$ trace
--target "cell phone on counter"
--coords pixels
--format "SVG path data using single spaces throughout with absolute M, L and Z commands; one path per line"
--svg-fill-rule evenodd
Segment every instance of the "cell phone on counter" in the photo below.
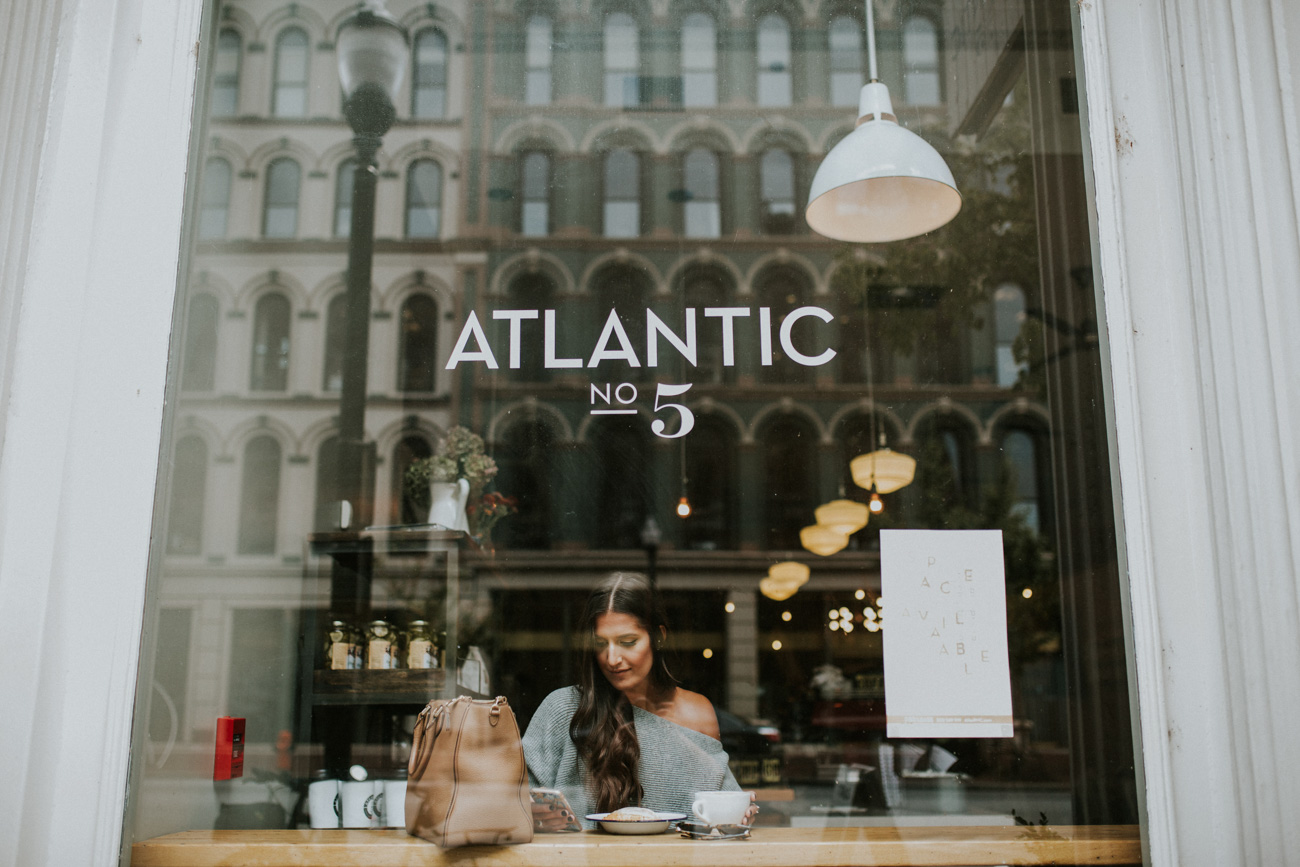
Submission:
M 566 797 L 560 790 L 548 788 L 530 788 L 530 797 L 533 803 L 543 805 L 560 815 L 564 816 L 568 823 L 564 827 L 552 829 L 557 832 L 583 831 L 582 827 Z

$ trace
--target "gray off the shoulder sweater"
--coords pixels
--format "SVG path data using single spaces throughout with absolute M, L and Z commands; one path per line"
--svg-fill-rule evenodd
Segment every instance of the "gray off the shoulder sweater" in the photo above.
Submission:
M 690 814 L 694 792 L 741 789 L 728 768 L 728 757 L 719 741 L 634 706 L 634 723 L 640 748 L 639 778 L 644 791 L 642 806 L 658 811 Z M 531 720 L 522 741 L 532 787 L 557 788 L 565 795 L 580 820 L 589 828 L 595 826 L 583 818 L 595 810 L 590 775 L 569 734 L 569 723 L 579 704 L 578 690 L 572 686 L 554 691 L 544 700 Z

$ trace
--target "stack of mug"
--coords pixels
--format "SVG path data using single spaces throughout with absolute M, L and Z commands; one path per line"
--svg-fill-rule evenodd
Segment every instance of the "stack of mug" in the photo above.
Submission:
M 405 828 L 405 800 L 407 781 L 404 772 L 399 776 L 377 779 L 339 779 L 331 777 L 328 771 L 321 770 L 315 774 L 308 788 L 308 807 L 311 829 L 345 828 Z M 356 775 L 365 777 L 364 772 Z

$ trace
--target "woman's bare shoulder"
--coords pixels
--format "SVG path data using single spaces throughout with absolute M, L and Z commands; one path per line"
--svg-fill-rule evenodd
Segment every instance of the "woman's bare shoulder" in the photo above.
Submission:
M 720 731 L 714 706 L 708 698 L 698 693 L 679 687 L 675 694 L 672 718 L 674 722 L 715 739 L 720 739 Z

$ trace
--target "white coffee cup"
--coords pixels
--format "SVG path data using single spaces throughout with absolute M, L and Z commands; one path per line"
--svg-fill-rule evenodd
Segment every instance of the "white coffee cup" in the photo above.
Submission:
M 311 828 L 338 828 L 340 820 L 339 783 L 338 779 L 319 779 L 310 783 L 308 789 L 308 806 Z
M 407 784 L 407 779 L 390 779 L 383 781 L 384 791 L 384 827 L 395 828 L 405 828 L 405 804 Z
M 384 827 L 386 810 L 385 795 L 385 785 L 383 780 L 375 780 L 371 782 L 372 792 L 363 805 L 363 811 L 370 821 L 369 827 L 374 828 Z
M 341 810 L 341 828 L 364 828 L 379 827 L 379 822 L 372 818 L 375 787 L 374 781 L 343 780 L 340 784 Z
M 694 793 L 692 812 L 696 818 L 710 825 L 744 824 L 746 813 L 751 803 L 751 794 L 743 791 L 702 791 Z

